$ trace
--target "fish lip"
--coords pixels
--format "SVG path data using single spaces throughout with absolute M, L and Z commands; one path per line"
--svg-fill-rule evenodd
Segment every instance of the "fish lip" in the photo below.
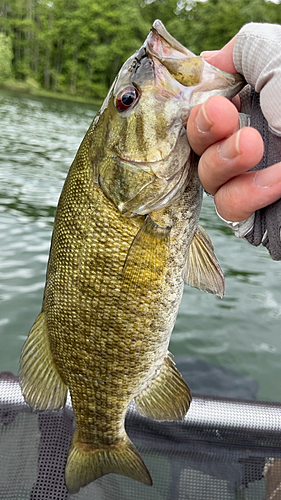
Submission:
M 194 56 L 194 54 L 190 51 L 170 34 L 167 30 L 162 22 L 157 18 L 153 23 L 151 30 L 147 38 L 146 43 L 146 48 L 149 54 L 153 55 L 157 58 L 161 57 L 151 46 L 151 40 L 155 39 L 157 36 L 162 38 L 165 42 L 169 44 L 171 48 L 177 51 L 186 56 Z

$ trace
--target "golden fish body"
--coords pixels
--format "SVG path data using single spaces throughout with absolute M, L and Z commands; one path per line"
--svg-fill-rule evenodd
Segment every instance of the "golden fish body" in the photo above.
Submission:
M 168 351 L 168 345 L 182 295 L 184 282 L 222 296 L 224 287 L 222 274 L 214 256 L 212 244 L 204 231 L 198 225 L 202 194 L 196 162 L 192 160 L 184 126 L 190 109 L 195 102 L 203 102 L 208 96 L 208 86 L 204 79 L 204 61 L 189 52 L 168 34 L 161 23 L 157 21 L 142 48 L 124 64 L 101 109 L 87 133 L 72 164 L 59 201 L 54 228 L 42 309 L 24 345 L 21 358 L 20 379 L 25 400 L 35 409 L 56 409 L 64 406 L 68 388 L 71 396 L 76 425 L 66 467 L 66 484 L 70 492 L 77 492 L 80 487 L 109 472 L 117 472 L 151 485 L 151 477 L 141 458 L 125 432 L 124 423 L 126 409 L 134 398 L 141 415 L 158 420 L 175 420 L 183 418 L 191 401 L 190 391 L 175 366 Z M 233 96 L 241 87 L 241 82 L 214 69 L 214 76 L 210 92 Z

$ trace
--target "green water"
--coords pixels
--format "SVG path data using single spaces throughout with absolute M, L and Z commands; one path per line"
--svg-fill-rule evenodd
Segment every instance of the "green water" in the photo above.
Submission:
M 1 126 L 0 151 L 0 371 L 7 370 L 17 373 L 21 346 L 41 306 L 46 267 L 55 208 L 66 174 L 78 147 L 96 111 L 92 106 L 47 99 L 38 99 L 1 92 L 0 97 L 0 122 Z M 280 381 L 281 377 L 281 263 L 272 261 L 264 248 L 254 248 L 234 236 L 215 215 L 212 199 L 205 197 L 203 206 L 201 222 L 208 231 L 216 248 L 216 252 L 226 277 L 226 293 L 223 300 L 196 290 L 186 287 L 177 322 L 171 339 L 171 351 L 176 355 L 180 354 L 204 359 L 214 366 L 227 366 L 233 368 L 238 374 L 259 381 L 259 399 L 281 401 Z

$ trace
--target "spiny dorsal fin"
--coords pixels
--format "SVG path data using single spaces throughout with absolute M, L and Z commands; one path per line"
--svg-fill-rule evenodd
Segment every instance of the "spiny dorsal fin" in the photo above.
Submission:
M 140 413 L 144 416 L 151 419 L 159 421 L 167 421 L 182 420 L 189 408 L 191 400 L 191 395 L 190 390 L 179 371 L 177 369 L 170 353 L 165 359 L 159 374 L 145 390 L 140 395 L 135 398 L 135 402 Z
M 199 225 L 190 246 L 183 274 L 183 278 L 187 284 L 198 289 L 218 295 L 222 298 L 225 290 L 225 285 L 223 273 L 216 258 L 213 245 L 206 231 Z

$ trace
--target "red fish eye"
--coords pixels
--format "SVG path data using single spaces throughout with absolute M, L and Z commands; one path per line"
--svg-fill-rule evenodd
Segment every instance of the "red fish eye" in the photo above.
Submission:
M 138 90 L 134 87 L 130 87 L 123 90 L 116 98 L 116 106 L 119 111 L 124 111 L 130 108 L 137 100 L 139 96 L 139 94 Z

